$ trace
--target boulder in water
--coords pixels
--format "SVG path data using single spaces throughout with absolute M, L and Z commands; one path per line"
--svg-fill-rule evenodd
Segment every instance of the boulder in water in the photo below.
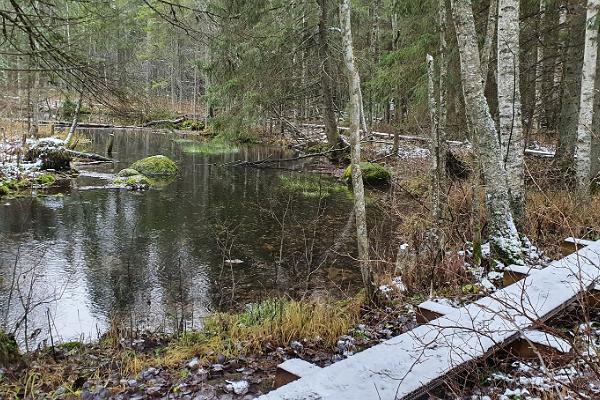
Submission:
M 137 171 L 143 175 L 151 177 L 168 176 L 176 175 L 178 171 L 177 165 L 169 158 L 163 155 L 155 155 L 137 161 L 130 166 L 130 168 Z
M 119 177 L 131 177 L 137 175 L 141 175 L 140 172 L 134 169 L 130 168 L 125 168 L 118 172 L 117 175 Z

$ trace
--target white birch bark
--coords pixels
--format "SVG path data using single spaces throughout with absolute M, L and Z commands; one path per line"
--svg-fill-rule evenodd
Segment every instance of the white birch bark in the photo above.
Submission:
M 487 102 L 484 95 L 481 77 L 481 67 L 478 49 L 473 13 L 470 0 L 452 0 L 452 11 L 459 49 L 462 84 L 466 108 L 478 140 L 482 170 L 485 183 L 486 199 L 489 221 L 489 238 L 494 254 L 505 262 L 519 262 L 522 258 L 520 241 L 511 211 L 507 183 L 507 175 L 503 165 L 498 138 L 494 122 L 491 116 Z
M 363 282 L 369 299 L 373 299 L 373 281 L 369 263 L 369 253 L 363 180 L 360 165 L 361 154 L 360 139 L 361 111 L 360 78 L 355 63 L 353 49 L 349 0 L 342 0 L 340 8 L 340 22 L 342 33 L 342 44 L 344 61 L 346 68 L 350 98 L 349 127 L 351 150 L 351 159 L 352 179 L 357 236 L 358 254 Z
M 80 92 L 74 113 L 73 120 L 68 132 L 67 136 L 65 140 L 65 144 L 68 148 L 73 137 L 78 123 L 83 97 L 82 92 Z
M 440 161 L 442 174 L 442 178 L 445 178 L 444 174 L 445 168 L 445 145 L 447 118 L 447 105 L 446 101 L 448 89 L 447 90 L 446 78 L 448 74 L 447 41 L 446 42 L 447 20 L 447 10 L 445 0 L 439 0 L 438 5 L 438 19 L 439 39 L 440 41 L 438 59 L 439 57 L 439 81 L 438 114 L 439 130 L 438 135 L 442 147 L 441 152 L 441 157 Z
M 426 58 L 428 75 L 428 107 L 430 116 L 431 134 L 430 148 L 431 156 L 431 162 L 430 169 L 432 214 L 437 226 L 441 219 L 441 186 L 440 171 L 441 167 L 439 157 L 441 149 L 440 148 L 439 136 L 440 130 L 438 115 L 438 106 L 436 101 L 435 86 L 435 73 L 434 60 L 432 56 L 428 54 Z
M 591 143 L 593 114 L 595 90 L 596 65 L 598 49 L 598 33 L 597 16 L 600 5 L 600 0 L 588 0 L 587 4 L 586 25 L 581 85 L 580 104 L 577 131 L 577 139 L 575 153 L 575 163 L 577 186 L 580 191 L 588 191 L 590 183 L 591 157 Z
M 519 77 L 519 0 L 499 0 L 497 48 L 498 77 L 497 84 L 499 116 L 499 126 L 502 155 L 506 171 L 513 215 L 518 222 L 523 218 L 524 189 L 524 144 L 521 109 L 521 101 Z
M 558 43 L 559 48 L 558 53 L 559 55 L 555 62 L 553 83 L 554 91 L 554 95 L 557 100 L 560 96 L 560 91 L 563 75 L 564 68 L 563 67 L 565 61 L 566 39 L 568 32 L 566 28 L 567 22 L 568 9 L 565 4 L 561 4 L 559 11 Z
M 486 35 L 484 40 L 484 44 L 481 53 L 481 72 L 484 92 L 487 84 L 487 79 L 489 72 L 489 61 L 491 57 L 494 39 L 496 28 L 496 24 L 498 9 L 498 0 L 490 0 L 490 4 L 488 12 L 488 18 L 487 22 Z

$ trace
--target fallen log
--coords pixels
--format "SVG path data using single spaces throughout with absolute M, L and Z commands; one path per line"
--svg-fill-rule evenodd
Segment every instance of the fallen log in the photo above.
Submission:
M 114 161 L 110 158 L 94 153 L 90 153 L 77 151 L 69 149 L 65 149 L 67 153 L 73 156 L 81 158 L 84 158 L 96 161 L 107 162 L 111 162 Z
M 158 125 L 169 124 L 176 125 L 181 123 L 187 120 L 188 118 L 184 116 L 174 119 L 168 119 L 156 120 L 148 121 L 141 126 L 146 127 L 150 127 Z
M 371 142 L 379 143 L 394 144 L 391 140 L 394 136 L 394 134 L 382 132 L 372 131 L 370 132 L 371 137 L 378 137 L 384 139 L 391 139 L 389 140 L 371 140 Z M 554 157 L 555 152 L 533 149 L 525 149 L 524 152 L 527 155 L 545 158 L 550 158 Z M 398 135 L 398 138 L 403 141 L 411 141 L 416 142 L 427 143 L 431 140 L 427 137 L 408 135 Z M 451 146 L 470 146 L 469 141 L 446 140 L 446 143 Z M 303 124 L 302 127 L 313 128 L 324 128 L 324 125 L 314 124 Z M 348 127 L 339 127 L 338 130 L 348 130 Z

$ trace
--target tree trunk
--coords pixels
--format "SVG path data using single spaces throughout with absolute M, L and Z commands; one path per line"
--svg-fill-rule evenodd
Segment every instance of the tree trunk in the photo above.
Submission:
M 481 162 L 485 184 L 489 223 L 489 239 L 494 254 L 505 263 L 519 262 L 522 258 L 520 242 L 510 207 L 509 195 L 507 185 L 507 176 L 500 153 L 500 147 L 496 130 L 487 102 L 484 95 L 481 77 L 481 67 L 478 50 L 476 33 L 472 9 L 470 0 L 452 0 L 452 11 L 459 49 L 463 93 L 467 110 L 480 146 Z
M 441 177 L 440 171 L 443 167 L 440 163 L 440 155 L 441 151 L 439 134 L 440 134 L 438 114 L 438 106 L 436 101 L 435 86 L 435 75 L 434 60 L 432 56 L 428 54 L 426 58 L 428 74 L 428 105 L 430 117 L 431 131 L 431 139 L 430 143 L 431 159 L 430 171 L 431 183 L 431 193 L 432 215 L 437 227 L 439 228 L 442 216 L 441 201 Z
M 319 30 L 319 39 L 320 43 L 319 50 L 320 61 L 322 62 L 320 72 L 321 88 L 321 92 L 324 109 L 324 119 L 327 138 L 329 147 L 334 148 L 339 147 L 340 140 L 337 123 L 337 119 L 334 108 L 332 89 L 332 74 L 331 61 L 329 51 L 327 24 L 327 0 L 318 0 L 320 9 Z
M 30 95 L 31 99 L 31 118 L 29 130 L 29 136 L 32 138 L 37 138 L 39 129 L 38 126 L 39 116 L 40 94 L 40 79 L 39 72 L 32 72 L 33 76 L 33 82 Z
M 582 70 L 580 104 L 577 131 L 577 140 L 575 152 L 576 156 L 575 163 L 577 186 L 580 191 L 589 191 L 591 166 L 591 145 L 593 113 L 595 92 L 596 67 L 598 48 L 598 27 L 596 18 L 600 7 L 600 0 L 588 0 L 587 6 L 586 27 L 584 50 L 584 56 Z
M 352 182 L 354 194 L 354 206 L 356 222 L 358 250 L 358 254 L 363 282 L 368 298 L 372 301 L 374 293 L 374 286 L 369 261 L 369 253 L 366 218 L 366 211 L 363 182 L 360 166 L 360 111 L 361 107 L 360 100 L 360 78 L 355 65 L 353 50 L 349 0 L 342 0 L 340 8 L 340 22 L 342 33 L 342 46 L 349 87 L 350 101 L 350 111 L 349 115 L 350 129 Z
M 539 8 L 537 32 L 538 39 L 537 44 L 537 53 L 535 73 L 535 84 L 533 120 L 533 125 L 535 129 L 539 131 L 542 126 L 541 122 L 544 108 L 543 99 L 544 98 L 543 94 L 544 56 L 543 31 L 543 24 L 545 19 L 546 7 L 545 2 L 548 0 L 539 0 Z
M 439 172 L 440 176 L 440 186 L 444 184 L 445 176 L 446 152 L 447 152 L 446 139 L 447 117 L 447 103 L 448 87 L 446 83 L 446 78 L 448 75 L 448 68 L 447 45 L 446 37 L 447 27 L 447 15 L 446 0 L 439 0 L 438 5 L 438 21 L 439 37 L 440 41 L 438 59 L 439 57 L 438 110 L 438 131 L 437 135 L 439 148 L 438 161 L 440 168 Z M 443 191 L 440 192 L 443 196 Z M 443 198 L 441 203 L 444 203 Z
M 487 78 L 489 74 L 489 61 L 491 57 L 493 44 L 495 35 L 497 18 L 498 8 L 498 0 L 490 0 L 490 4 L 488 14 L 486 34 L 483 47 L 481 54 L 481 71 L 483 88 L 484 92 L 487 84 Z
M 597 72 L 600 70 L 600 56 L 597 60 L 596 81 L 595 86 L 597 94 L 595 96 L 594 103 L 595 103 L 594 107 L 592 127 L 593 127 L 592 133 L 591 164 L 591 171 L 590 175 L 592 179 L 596 178 L 600 170 L 600 95 L 598 95 L 598 90 L 600 90 L 600 73 Z
M 519 57 L 520 52 L 519 45 L 519 0 L 499 0 L 497 48 L 498 76 L 497 82 L 499 117 L 500 142 L 502 151 L 502 156 L 507 174 L 507 180 L 511 201 L 511 208 L 516 221 L 521 223 L 524 215 L 524 144 L 521 108 Z
M 70 143 L 75 132 L 78 122 L 81 108 L 83 95 L 80 92 L 79 97 L 76 106 L 74 114 L 72 123 L 69 129 L 67 136 L 65 140 L 65 143 L 67 147 Z
M 565 59 L 562 89 L 560 117 L 558 127 L 558 139 L 557 148 L 554 160 L 555 165 L 560 169 L 565 177 L 570 175 L 574 164 L 574 160 L 578 113 L 580 97 L 581 77 L 583 58 L 582 44 L 584 35 L 585 13 L 577 12 L 578 10 L 569 18 L 569 24 L 568 35 L 569 41 Z

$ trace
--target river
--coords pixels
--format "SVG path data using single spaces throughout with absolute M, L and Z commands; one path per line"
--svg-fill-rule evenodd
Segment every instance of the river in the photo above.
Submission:
M 147 330 L 168 331 L 198 327 L 206 314 L 218 310 L 240 309 L 245 304 L 274 295 L 296 295 L 335 290 L 353 290 L 358 276 L 350 257 L 323 258 L 324 252 L 347 230 L 352 201 L 348 191 L 328 178 L 308 177 L 312 181 L 322 178 L 327 191 L 322 195 L 296 188 L 294 183 L 308 176 L 308 172 L 294 172 L 281 168 L 259 168 L 222 165 L 239 160 L 278 159 L 293 156 L 291 150 L 259 145 L 238 147 L 237 151 L 210 155 L 186 151 L 180 135 L 143 130 L 115 130 L 113 157 L 117 162 L 77 166 L 81 173 L 70 185 L 54 193 L 36 193 L 31 197 L 3 200 L 0 206 L 0 308 L 3 328 L 14 332 L 28 349 L 47 341 L 96 340 L 109 328 L 117 326 L 137 332 Z M 164 154 L 175 160 L 180 170 L 178 178 L 166 187 L 142 192 L 130 191 L 110 185 L 114 174 L 139 159 L 153 154 Z M 81 139 L 91 151 L 104 153 L 109 130 L 82 130 Z M 346 245 L 336 249 L 340 253 L 352 251 L 351 236 Z M 302 168 L 303 164 L 297 162 L 284 167 Z

